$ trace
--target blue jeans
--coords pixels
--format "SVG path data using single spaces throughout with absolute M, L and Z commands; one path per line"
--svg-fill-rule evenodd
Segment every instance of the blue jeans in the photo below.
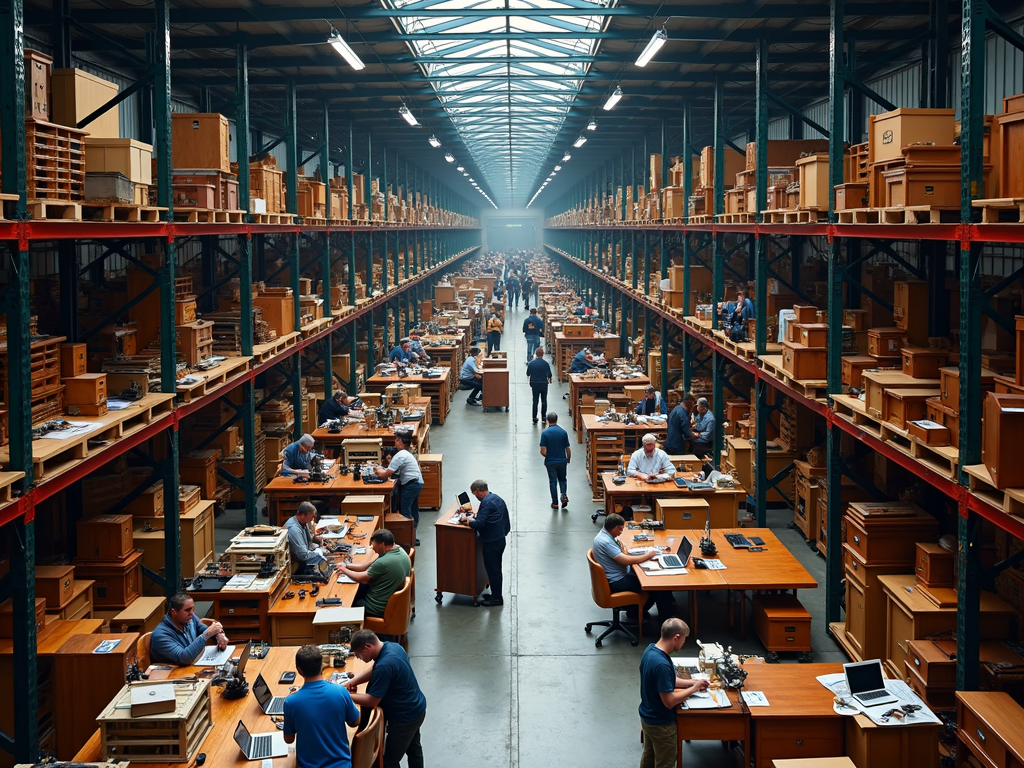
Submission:
M 525 335 L 527 346 L 527 362 L 531 361 L 534 358 L 536 351 L 540 345 L 540 335 Z
M 551 499 L 553 504 L 558 502 L 557 492 L 560 486 L 562 495 L 567 495 L 567 462 L 545 464 L 548 476 Z
M 392 510 L 396 506 L 393 498 L 398 497 L 398 511 L 405 517 L 414 520 L 414 527 L 418 525 L 419 520 L 418 499 L 424 483 L 415 480 L 407 483 L 395 486 L 392 496 Z

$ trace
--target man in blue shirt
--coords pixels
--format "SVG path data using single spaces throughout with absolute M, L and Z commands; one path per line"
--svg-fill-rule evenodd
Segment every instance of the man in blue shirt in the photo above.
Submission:
M 311 435 L 303 434 L 299 440 L 287 446 L 281 453 L 283 461 L 281 473 L 283 477 L 309 476 L 310 460 L 308 455 L 312 450 L 315 442 Z
M 524 321 L 522 329 L 527 343 L 527 363 L 529 363 L 540 344 L 540 340 L 544 332 L 544 324 L 543 319 L 538 316 L 536 308 L 530 308 L 530 314 Z
M 639 708 L 643 738 L 643 747 L 640 768 L 671 768 L 676 765 L 679 742 L 676 727 L 677 707 L 693 694 L 707 689 L 708 681 L 703 679 L 687 680 L 678 677 L 674 664 L 669 654 L 681 650 L 689 634 L 689 629 L 685 622 L 677 618 L 671 618 L 662 623 L 659 641 L 649 645 L 642 656 L 640 664 L 640 686 L 641 702 Z
M 593 355 L 589 349 L 584 349 L 577 353 L 573 358 L 568 373 L 583 373 L 596 367 L 596 365 L 593 360 Z
M 424 364 L 430 364 L 430 358 L 423 345 L 421 339 L 421 331 L 418 329 L 410 331 L 410 351 L 414 354 L 417 361 Z
M 371 707 L 380 706 L 387 725 L 383 759 L 384 768 L 399 768 L 402 757 L 407 755 L 409 768 L 423 768 L 424 764 L 420 735 L 420 730 L 426 716 L 426 700 L 419 686 L 406 653 L 400 644 L 380 641 L 372 630 L 361 629 L 352 636 L 350 647 L 353 654 L 362 661 L 374 665 L 350 680 L 348 688 L 352 692 L 352 699 L 357 705 Z M 358 686 L 369 681 L 364 693 L 355 692 Z
M 643 593 L 643 589 L 632 567 L 652 559 L 660 553 L 654 549 L 638 555 L 632 555 L 625 551 L 618 538 L 625 528 L 625 519 L 615 512 L 606 516 L 602 530 L 595 537 L 592 547 L 595 561 L 601 566 L 609 583 L 610 590 L 613 594 L 619 592 L 632 592 Z M 663 620 L 673 615 L 675 611 L 674 599 L 671 592 L 662 590 L 653 590 L 648 594 L 645 606 L 645 614 L 652 605 L 657 605 L 659 617 Z M 638 619 L 636 606 L 626 607 L 627 615 L 634 620 Z
M 464 514 L 460 515 L 460 522 L 471 527 L 475 530 L 480 541 L 482 557 L 492 593 L 480 602 L 485 606 L 503 606 L 502 590 L 503 586 L 502 558 L 506 545 L 506 537 L 511 529 L 509 514 L 505 502 L 495 494 L 489 492 L 487 483 L 482 480 L 475 480 L 471 486 L 471 493 L 481 502 L 475 514 L 468 515 Z
M 469 349 L 468 355 L 461 368 L 460 375 L 460 389 L 471 390 L 466 402 L 470 405 L 479 406 L 482 387 L 482 373 L 476 359 L 481 350 L 475 346 Z
M 546 417 L 548 426 L 542 433 L 540 439 L 540 453 L 545 459 L 545 465 L 548 475 L 552 509 L 558 509 L 557 490 L 561 489 L 561 508 L 566 508 L 568 504 L 567 487 L 567 466 L 571 457 L 570 442 L 566 431 L 557 424 L 558 417 L 556 412 L 549 412 Z
M 649 385 L 645 388 L 645 397 L 638 405 L 635 412 L 639 415 L 651 415 L 658 414 L 665 415 L 667 412 L 667 406 L 659 393 L 653 386 Z
M 518 309 L 521 287 L 518 277 L 513 273 L 509 277 L 505 284 L 508 294 L 509 304 L 513 307 Z
M 549 364 L 544 358 L 544 348 L 538 347 L 535 352 L 534 357 L 528 364 L 526 373 L 529 380 L 533 396 L 532 405 L 532 424 L 538 424 L 538 403 L 540 403 L 540 413 L 544 415 L 547 411 L 547 397 L 549 385 L 552 381 L 553 373 Z
M 411 349 L 411 340 L 408 338 L 402 338 L 396 346 L 389 352 L 389 361 L 398 364 L 403 365 L 416 361 L 417 355 Z
M 360 714 L 347 688 L 323 680 L 323 662 L 321 650 L 315 645 L 304 645 L 297 651 L 295 659 L 296 668 L 304 682 L 300 689 L 285 699 L 283 710 L 283 738 L 288 745 L 296 742 L 296 768 L 352 768 L 351 751 L 346 728 L 338 726 L 343 722 L 352 727 L 359 726 Z
M 697 401 L 696 408 L 697 412 L 693 421 L 693 432 L 694 440 L 692 448 L 694 454 L 701 458 L 713 453 L 714 439 L 714 434 L 716 423 L 714 415 L 710 410 L 707 398 L 700 397 Z
M 318 415 L 318 426 L 321 426 L 328 421 L 342 419 L 348 415 L 350 408 L 348 401 L 347 393 L 343 390 L 339 389 L 334 392 L 332 397 L 324 401 L 319 410 Z
M 188 593 L 178 592 L 168 600 L 168 612 L 151 634 L 150 658 L 153 663 L 162 663 L 180 666 L 190 666 L 201 653 L 209 640 L 215 638 L 218 649 L 223 650 L 228 646 L 228 640 L 219 622 L 214 622 L 208 628 L 194 613 L 194 600 Z
M 668 455 L 680 455 L 688 452 L 687 448 L 694 438 L 691 422 L 691 413 L 695 405 L 692 395 L 686 394 L 681 402 L 669 413 L 667 425 L 667 438 L 664 445 L 664 449 Z
M 322 541 L 311 532 L 310 525 L 316 516 L 316 508 L 310 501 L 304 501 L 299 504 L 294 515 L 288 519 L 285 523 L 290 550 L 292 567 L 298 573 L 310 574 L 315 572 L 321 561 L 326 560 L 322 546 Z

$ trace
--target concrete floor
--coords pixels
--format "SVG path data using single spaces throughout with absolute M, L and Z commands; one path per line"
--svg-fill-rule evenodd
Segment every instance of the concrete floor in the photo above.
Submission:
M 644 646 L 633 648 L 624 634 L 609 636 L 600 649 L 584 631 L 584 623 L 609 617 L 592 603 L 585 554 L 599 528 L 589 517 L 595 511 L 586 477 L 584 446 L 573 443 L 567 510 L 551 511 L 545 472 L 537 445 L 541 428 L 530 423 L 531 396 L 525 376 L 525 340 L 519 331 L 526 311 L 510 309 L 502 348 L 510 351 L 511 403 L 509 412 L 487 412 L 465 405 L 466 392 L 457 393 L 446 426 L 431 428 L 431 452 L 444 454 L 444 499 L 450 500 L 480 477 L 508 504 L 513 526 L 504 558 L 505 606 L 475 609 L 469 598 L 446 595 L 440 607 L 434 601 L 435 572 L 432 526 L 436 513 L 423 513 L 419 529 L 417 614 L 410 631 L 410 657 L 429 704 L 422 740 L 428 764 L 448 768 L 576 766 L 615 768 L 639 764 L 638 663 Z M 729 628 L 725 593 L 716 592 L 701 597 L 701 639 L 731 645 L 737 653 L 764 653 L 752 629 L 745 640 Z M 824 633 L 823 587 L 799 596 L 812 615 L 813 661 L 847 661 L 839 647 Z M 824 561 L 809 549 L 799 533 L 786 527 L 791 515 L 784 511 L 770 513 L 770 523 L 778 536 L 823 586 Z M 725 751 L 718 741 L 684 744 L 684 763 L 709 768 L 741 766 L 740 754 Z M 231 511 L 217 519 L 219 552 L 244 521 L 241 512 Z M 567 387 L 551 385 L 548 408 L 556 410 L 564 427 L 568 421 Z

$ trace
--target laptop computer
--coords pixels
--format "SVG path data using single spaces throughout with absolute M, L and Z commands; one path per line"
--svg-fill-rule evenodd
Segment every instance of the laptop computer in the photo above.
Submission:
M 881 663 L 879 659 L 844 664 L 844 672 L 851 695 L 857 702 L 866 707 L 871 707 L 898 703 L 898 699 L 891 694 L 885 689 Z
M 238 677 L 243 674 L 248 661 L 250 657 L 251 647 L 251 641 L 246 643 L 240 656 L 236 668 Z
M 692 541 L 691 543 L 687 536 L 683 536 L 675 554 L 670 553 L 661 555 L 658 559 L 664 568 L 685 568 L 689 560 L 693 547 Z
M 470 495 L 466 492 L 462 492 L 457 495 L 457 500 L 462 512 L 472 512 L 472 505 L 470 499 Z
M 284 740 L 283 733 L 279 731 L 265 733 L 251 734 L 240 719 L 233 735 L 235 741 L 241 750 L 246 759 L 252 761 L 284 756 L 288 755 L 288 746 Z
M 265 715 L 278 715 L 283 714 L 283 705 L 286 697 L 282 696 L 273 696 L 266 681 L 260 673 L 253 685 L 252 689 L 257 701 Z

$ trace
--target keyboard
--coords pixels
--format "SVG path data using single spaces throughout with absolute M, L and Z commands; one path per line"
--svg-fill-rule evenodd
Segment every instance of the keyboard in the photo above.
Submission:
M 730 533 L 723 535 L 727 542 L 735 548 L 748 548 L 753 546 L 752 542 L 742 534 L 734 533 Z
M 271 701 L 266 714 L 271 715 L 283 714 L 284 697 L 276 697 Z
M 887 691 L 883 689 L 855 695 L 858 699 L 865 700 L 871 700 L 891 696 Z
M 258 736 L 253 736 L 251 742 L 252 746 L 250 759 L 254 760 L 258 760 L 266 758 L 270 756 L 272 751 L 272 735 L 260 735 Z
M 684 568 L 683 563 L 677 555 L 670 554 L 661 556 L 661 563 L 664 568 Z

